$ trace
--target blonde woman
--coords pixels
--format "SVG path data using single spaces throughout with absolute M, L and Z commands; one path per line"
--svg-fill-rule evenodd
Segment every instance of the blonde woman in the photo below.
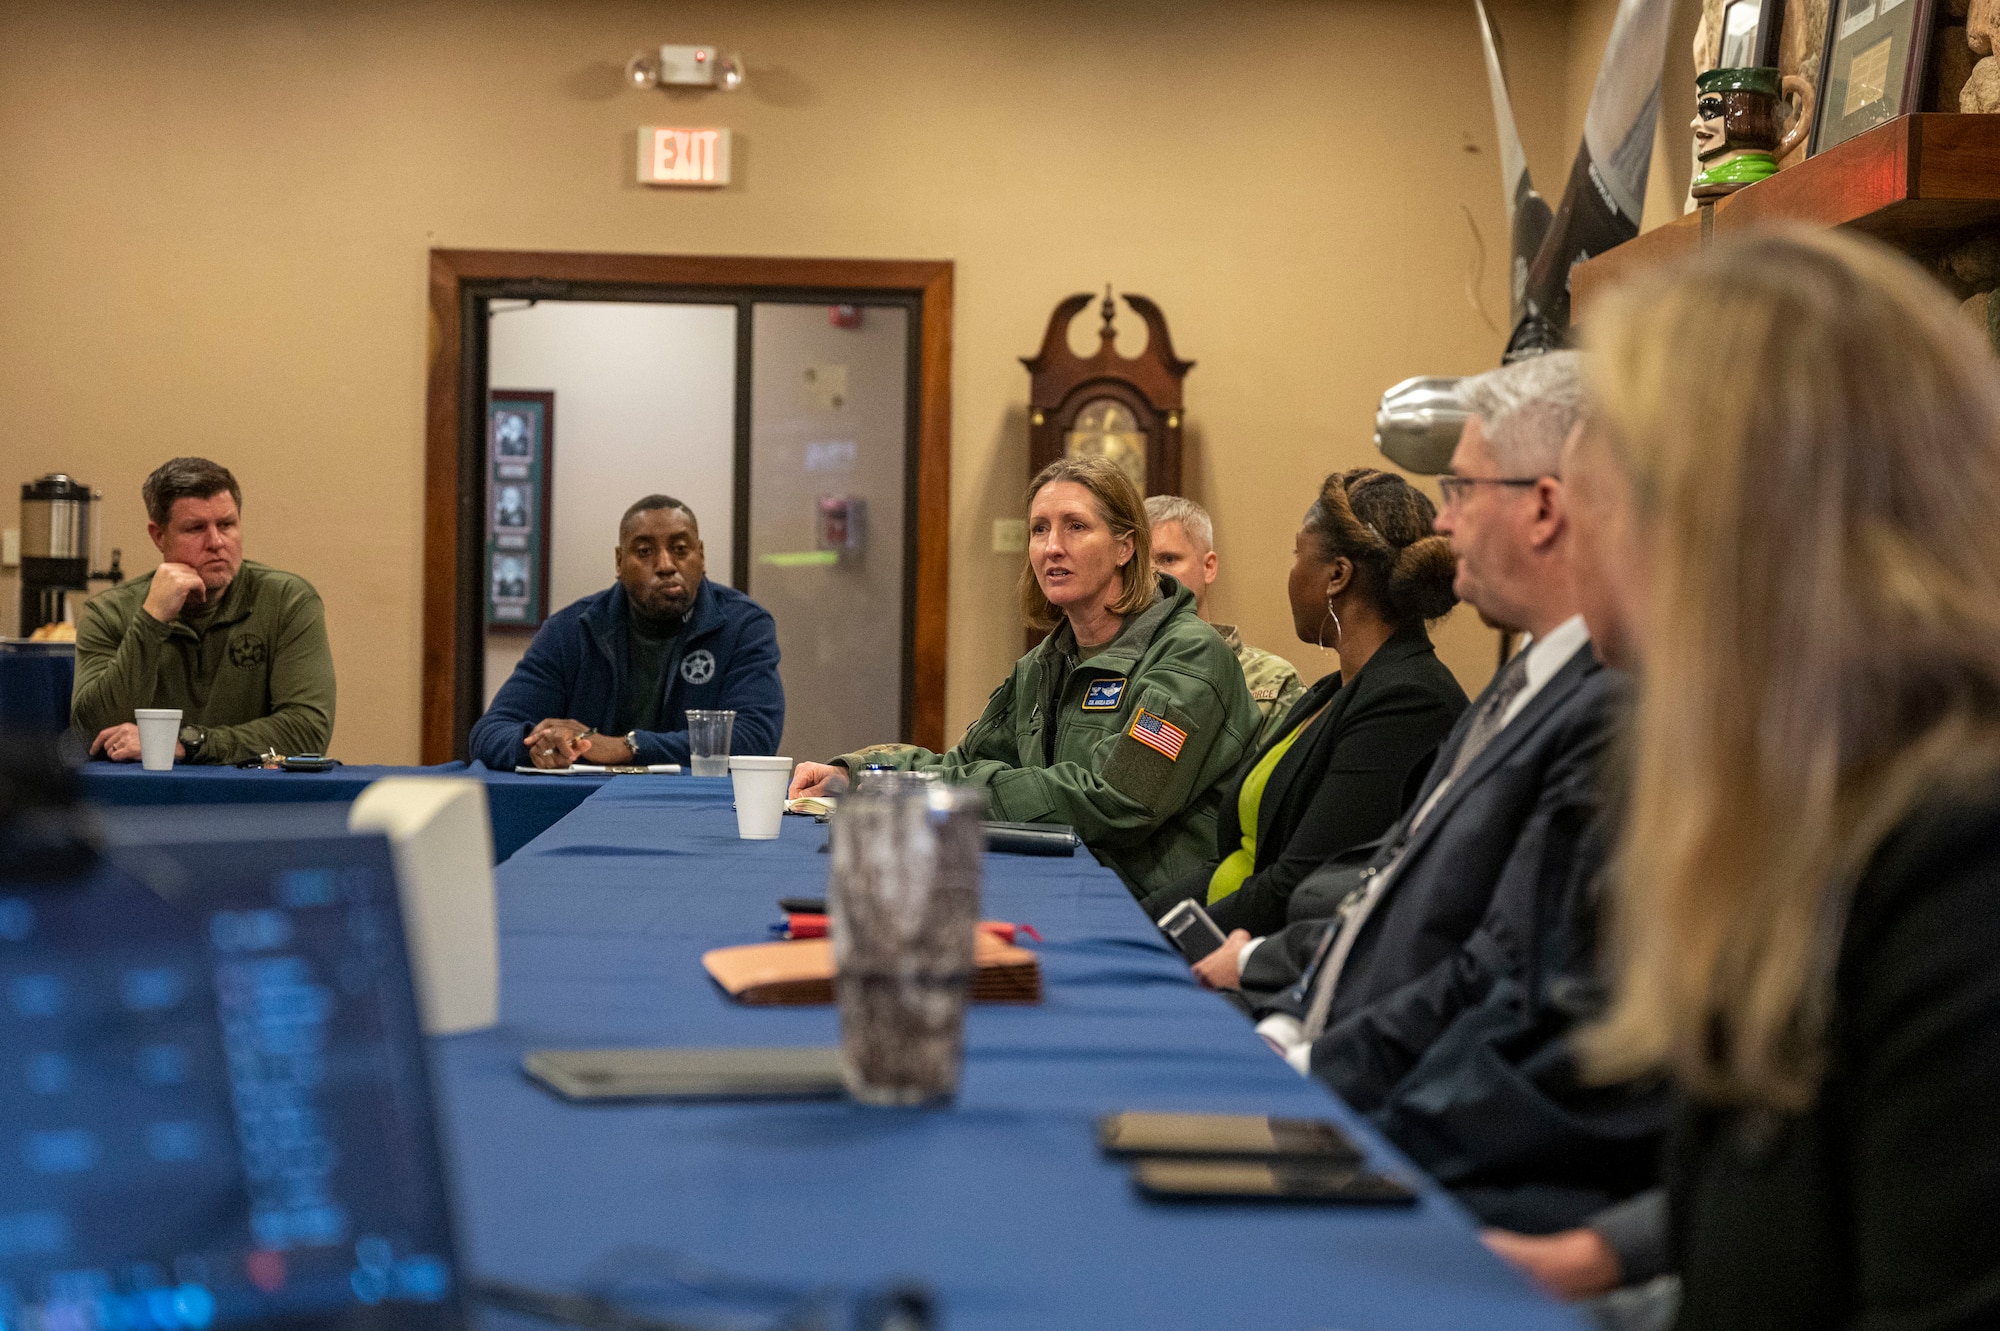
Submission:
M 1196 613 L 1194 595 L 1173 578 L 1153 572 L 1149 550 L 1149 526 L 1140 497 L 1120 468 L 1101 458 L 1070 458 L 1051 463 L 1029 489 L 1029 560 L 1021 578 L 1021 605 L 1027 622 L 1052 633 L 1018 662 L 956 747 L 942 755 L 910 745 L 879 745 L 823 763 L 798 764 L 790 795 L 837 794 L 864 765 L 935 771 L 954 783 L 986 786 L 994 819 L 1067 824 L 1141 898 L 1202 865 L 1214 840 L 1219 786 L 1249 747 L 1261 720 L 1232 650 Z
M 2000 369 L 1977 331 L 1914 266 L 1864 241 L 1802 232 L 1736 242 L 1630 289 L 1591 318 L 1591 368 L 1601 440 L 1625 476 L 1636 575 L 1622 587 L 1643 661 L 1628 822 L 1617 874 L 1612 1009 L 1584 1041 L 1594 1069 L 1608 1078 L 1667 1072 L 1688 1100 L 1669 1179 L 1671 1230 L 1684 1284 L 1681 1325 L 1705 1328 L 1949 1327 L 2000 1324 Z

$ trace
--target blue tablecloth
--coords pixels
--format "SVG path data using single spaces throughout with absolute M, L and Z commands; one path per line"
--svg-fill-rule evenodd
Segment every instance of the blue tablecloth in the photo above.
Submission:
M 369 783 L 387 776 L 479 776 L 487 787 L 496 861 L 502 861 L 575 808 L 610 779 L 652 783 L 692 779 L 665 774 L 612 778 L 598 775 L 550 776 L 494 772 L 457 762 L 432 767 L 342 766 L 320 774 L 184 764 L 166 772 L 146 772 L 137 765 L 93 761 L 82 767 L 85 797 L 95 803 L 112 806 L 351 802 Z
M 74 644 L 0 643 L 0 734 L 56 735 L 67 729 L 74 673 Z
M 1096 1116 L 1121 1109 L 1209 1110 L 1337 1117 L 1370 1142 L 1376 1162 L 1409 1169 L 1318 1084 L 1302 1080 L 1271 1055 L 1238 1012 L 1194 986 L 1114 876 L 1091 861 L 987 856 L 985 915 L 1037 925 L 1048 1000 L 1039 1007 L 974 1007 L 962 1095 L 949 1110 L 878 1110 L 845 1103 L 569 1105 L 522 1077 L 520 1057 L 535 1047 L 834 1043 L 832 1008 L 745 1008 L 725 1000 L 699 967 L 704 949 L 765 938 L 779 896 L 823 893 L 827 828 L 789 817 L 777 842 L 737 841 L 726 783 L 689 780 L 613 783 L 516 854 L 498 873 L 502 935 L 502 1025 L 435 1045 L 468 1267 L 475 1274 L 562 1289 L 603 1275 L 611 1253 L 641 1249 L 797 1288 L 917 1277 L 939 1292 L 948 1328 L 1257 1328 L 1573 1328 L 1579 1324 L 1479 1247 L 1467 1215 L 1432 1186 L 1414 1210 L 1149 1205 L 1093 1144 Z

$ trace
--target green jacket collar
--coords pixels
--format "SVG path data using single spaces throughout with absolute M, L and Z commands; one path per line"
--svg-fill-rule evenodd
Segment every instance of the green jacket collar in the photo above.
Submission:
M 1177 580 L 1159 573 L 1157 594 L 1149 608 L 1127 619 L 1113 640 L 1084 663 L 1089 670 L 1115 674 L 1131 672 L 1139 663 L 1162 627 L 1183 609 L 1192 614 L 1196 598 Z M 1038 648 L 1045 665 L 1052 664 L 1057 657 L 1077 658 L 1079 651 L 1072 628 L 1065 618 Z

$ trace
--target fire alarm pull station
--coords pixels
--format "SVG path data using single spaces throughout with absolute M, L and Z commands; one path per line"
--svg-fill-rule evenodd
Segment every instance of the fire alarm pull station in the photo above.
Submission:
M 817 548 L 824 551 L 834 551 L 838 556 L 838 563 L 843 566 L 859 562 L 865 550 L 866 532 L 866 500 L 860 497 L 841 495 L 837 496 L 822 496 L 818 499 Z

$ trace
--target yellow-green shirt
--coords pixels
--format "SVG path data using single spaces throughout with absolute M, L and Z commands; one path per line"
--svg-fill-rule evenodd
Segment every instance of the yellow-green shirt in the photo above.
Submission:
M 1210 877 L 1206 901 L 1213 904 L 1236 892 L 1254 871 L 1259 807 L 1269 779 L 1276 767 L 1312 719 L 1308 718 L 1273 745 L 1251 769 L 1243 781 L 1238 800 L 1239 825 L 1242 829 L 1241 846 L 1221 861 Z

